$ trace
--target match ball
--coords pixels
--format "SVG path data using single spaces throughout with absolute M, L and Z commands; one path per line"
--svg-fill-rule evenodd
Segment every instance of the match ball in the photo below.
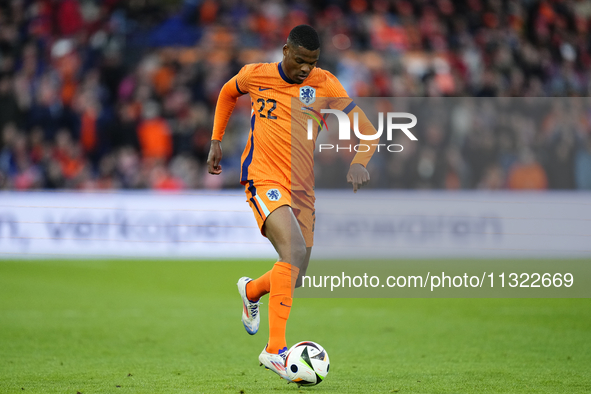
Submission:
M 313 386 L 322 382 L 328 373 L 329 369 L 329 358 L 327 353 L 323 347 L 315 342 L 307 341 L 303 341 L 292 346 L 288 351 L 286 358 L 286 371 L 289 378 L 300 386 Z

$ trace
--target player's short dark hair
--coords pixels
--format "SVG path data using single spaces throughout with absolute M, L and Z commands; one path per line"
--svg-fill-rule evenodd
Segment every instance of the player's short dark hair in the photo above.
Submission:
M 297 47 L 301 46 L 306 49 L 312 51 L 316 50 L 320 48 L 320 42 L 318 34 L 314 28 L 308 25 L 298 25 L 291 30 L 287 40 L 287 42 L 297 48 Z

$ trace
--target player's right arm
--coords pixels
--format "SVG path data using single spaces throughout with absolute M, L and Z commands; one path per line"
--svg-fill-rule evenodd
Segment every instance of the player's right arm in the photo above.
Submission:
M 221 143 L 225 130 L 238 98 L 247 92 L 245 85 L 246 85 L 246 67 L 244 67 L 239 74 L 230 79 L 222 88 L 219 95 L 215 110 L 213 130 L 210 148 L 207 161 L 208 171 L 210 174 L 219 175 L 222 171 L 222 167 L 220 163 L 222 158 L 222 150 Z

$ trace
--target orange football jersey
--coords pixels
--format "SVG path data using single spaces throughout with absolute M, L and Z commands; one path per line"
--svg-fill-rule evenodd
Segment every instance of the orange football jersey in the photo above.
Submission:
M 292 190 L 312 190 L 314 184 L 313 163 L 316 136 L 319 130 L 315 130 L 312 140 L 307 139 L 306 127 L 308 116 L 304 116 L 304 107 L 318 109 L 331 107 L 348 113 L 356 106 L 352 100 L 337 100 L 330 102 L 325 98 L 347 98 L 348 94 L 334 75 L 317 67 L 313 69 L 302 84 L 293 83 L 284 73 L 280 63 L 259 63 L 244 66 L 237 75 L 227 83 L 235 88 L 235 97 L 249 93 L 251 98 L 250 135 L 241 159 L 241 183 L 276 182 Z M 213 139 L 220 139 L 224 132 L 214 125 Z M 298 103 L 299 108 L 292 108 L 292 100 Z M 294 110 L 294 118 L 292 121 L 292 110 Z

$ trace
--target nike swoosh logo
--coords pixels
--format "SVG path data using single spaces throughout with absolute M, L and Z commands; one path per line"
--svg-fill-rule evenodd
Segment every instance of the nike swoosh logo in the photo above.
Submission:
M 288 307 L 292 307 L 290 305 L 282 304 L 284 303 L 280 302 L 280 305 Z
M 261 87 L 259 87 L 259 91 L 263 91 L 271 89 L 272 88 L 264 88 L 264 89 Z

